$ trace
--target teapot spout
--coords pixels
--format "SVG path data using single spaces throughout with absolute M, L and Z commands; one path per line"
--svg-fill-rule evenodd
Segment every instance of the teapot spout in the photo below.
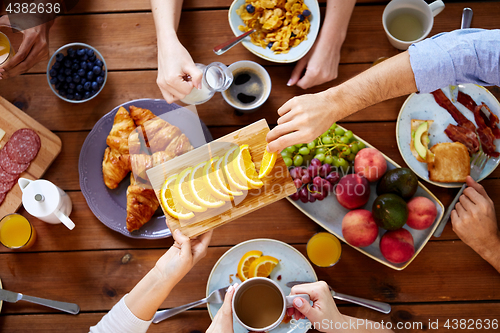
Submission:
M 24 178 L 19 178 L 18 181 L 18 183 L 22 191 L 24 191 L 24 190 L 32 181 L 28 179 Z

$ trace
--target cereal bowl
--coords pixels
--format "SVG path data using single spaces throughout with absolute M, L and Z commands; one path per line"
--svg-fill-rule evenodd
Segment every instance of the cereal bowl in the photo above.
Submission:
M 303 0 L 311 12 L 309 19 L 311 25 L 306 40 L 302 41 L 299 45 L 290 49 L 288 53 L 284 53 L 276 54 L 268 48 L 264 48 L 256 45 L 251 42 L 250 37 L 246 37 L 242 42 L 243 46 L 255 55 L 268 61 L 280 63 L 291 63 L 300 60 L 312 47 L 317 37 L 320 26 L 320 12 L 317 0 Z M 236 37 L 244 33 L 238 29 L 238 26 L 245 25 L 243 21 L 236 11 L 241 5 L 245 4 L 245 0 L 235 0 L 229 9 L 228 16 L 230 26 Z

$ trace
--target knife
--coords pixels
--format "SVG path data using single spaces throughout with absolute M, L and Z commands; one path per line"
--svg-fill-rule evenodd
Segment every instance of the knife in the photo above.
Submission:
M 328 284 L 332 297 L 335 299 L 345 301 L 362 306 L 388 315 L 391 311 L 391 305 L 387 303 L 371 300 L 366 299 L 348 295 L 335 292 Z M 312 283 L 314 282 L 300 281 L 286 282 L 286 286 L 291 288 L 296 285 L 304 284 L 308 283 Z
M 79 306 L 77 304 L 71 303 L 62 302 L 24 295 L 20 293 L 16 293 L 8 290 L 0 289 L 0 300 L 7 301 L 5 302 L 15 303 L 20 300 L 26 301 L 55 309 L 72 314 L 78 314 L 80 310 Z
M 466 29 L 470 28 L 473 14 L 473 12 L 471 8 L 464 8 L 463 10 L 461 24 L 461 29 Z M 450 97 L 453 103 L 457 102 L 458 90 L 458 86 L 453 85 L 449 85 L 450 95 Z

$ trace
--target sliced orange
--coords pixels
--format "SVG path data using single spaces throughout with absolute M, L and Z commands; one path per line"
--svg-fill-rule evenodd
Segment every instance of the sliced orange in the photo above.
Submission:
M 177 199 L 174 194 L 173 186 L 177 178 L 177 173 L 167 179 L 164 184 L 160 192 L 160 199 L 162 206 L 170 216 L 180 220 L 186 220 L 194 217 L 194 213 L 186 209 L 178 203 Z
M 274 268 L 279 264 L 279 260 L 271 256 L 261 256 L 261 257 L 253 261 L 249 268 L 248 275 L 249 278 L 258 277 L 268 277 L 271 273 Z
M 270 174 L 273 169 L 276 162 L 278 153 L 271 153 L 267 151 L 267 148 L 264 152 L 260 167 L 258 178 L 261 179 L 265 177 Z
M 239 151 L 234 152 L 233 168 L 238 178 L 242 183 L 247 185 L 252 188 L 259 188 L 263 186 L 263 182 L 259 179 L 250 153 L 248 145 L 241 145 Z
M 237 270 L 237 275 L 240 279 L 242 282 L 248 279 L 249 278 L 248 273 L 250 267 L 252 263 L 260 257 L 262 256 L 262 252 L 257 250 L 253 250 L 248 252 L 243 255 L 239 262 Z

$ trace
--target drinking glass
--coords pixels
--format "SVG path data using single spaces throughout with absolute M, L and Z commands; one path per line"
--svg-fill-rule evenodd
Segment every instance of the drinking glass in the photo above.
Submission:
M 15 250 L 26 249 L 32 246 L 36 239 L 36 231 L 33 225 L 22 215 L 14 213 L 4 216 L 0 221 L 0 243 L 6 247 Z

